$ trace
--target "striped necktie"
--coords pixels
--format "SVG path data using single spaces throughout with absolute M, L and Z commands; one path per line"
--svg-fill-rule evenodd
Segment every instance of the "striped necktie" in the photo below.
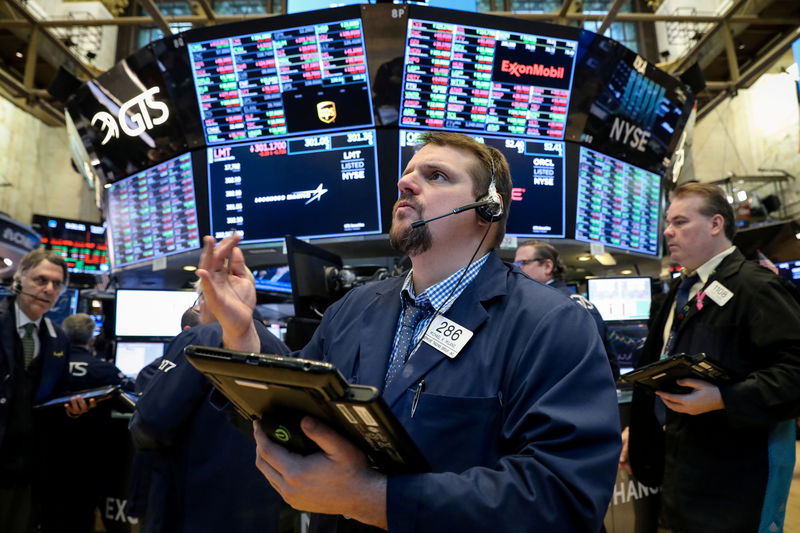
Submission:
M 36 332 L 36 323 L 29 322 L 23 326 L 25 333 L 21 340 L 22 342 L 24 365 L 25 369 L 28 369 L 34 357 L 35 347 L 35 343 L 34 336 Z

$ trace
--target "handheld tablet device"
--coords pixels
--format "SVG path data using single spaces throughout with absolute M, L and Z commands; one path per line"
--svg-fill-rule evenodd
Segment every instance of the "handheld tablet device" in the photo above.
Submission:
M 692 354 L 681 353 L 672 355 L 623 375 L 618 381 L 641 385 L 654 391 L 659 390 L 672 393 L 686 393 L 693 392 L 691 388 L 678 385 L 675 380 L 686 378 L 695 378 L 717 384 L 726 382 L 732 379 L 727 371 L 708 359 L 704 353 Z
M 78 391 L 73 392 L 56 397 L 34 406 L 35 409 L 47 408 L 50 407 L 60 407 L 69 402 L 70 398 L 78 395 L 82 396 L 85 400 L 94 399 L 97 401 L 103 400 L 109 398 L 117 393 L 118 389 L 118 385 L 109 385 L 106 386 Z
M 410 473 L 428 471 L 429 467 L 426 460 L 384 401 L 377 387 L 349 384 L 335 367 L 329 363 L 275 355 L 241 352 L 219 348 L 190 345 L 184 350 L 187 360 L 210 379 L 216 388 L 230 400 L 240 415 L 249 420 L 259 420 L 266 434 L 274 441 L 282 444 L 295 453 L 308 454 L 320 449 L 300 430 L 300 420 L 307 415 L 318 419 L 346 437 L 365 454 L 371 467 L 385 473 Z

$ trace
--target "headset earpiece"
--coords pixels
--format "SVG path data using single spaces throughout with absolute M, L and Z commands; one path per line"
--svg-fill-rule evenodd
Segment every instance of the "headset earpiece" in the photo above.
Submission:
M 12 291 L 16 294 L 19 295 L 22 291 L 22 286 L 21 281 L 17 279 L 16 281 L 15 279 L 12 287 Z
M 491 158 L 492 171 L 490 179 L 490 183 L 486 195 L 476 200 L 479 202 L 488 201 L 492 203 L 476 208 L 476 211 L 480 218 L 488 222 L 493 222 L 499 220 L 503 213 L 503 208 L 502 199 L 496 190 L 495 177 L 495 173 L 496 169 L 493 156 Z

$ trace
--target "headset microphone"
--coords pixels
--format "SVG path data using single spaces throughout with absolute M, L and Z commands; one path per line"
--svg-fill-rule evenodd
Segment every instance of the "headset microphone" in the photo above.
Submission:
M 48 299 L 46 299 L 32 293 L 26 292 L 22 290 L 22 283 L 18 280 L 13 283 L 12 291 L 17 295 L 24 295 L 43 302 L 50 303 L 52 302 Z
M 478 209 L 494 203 L 493 199 L 487 199 L 475 202 L 457 208 L 447 213 L 428 219 L 415 221 L 411 225 L 412 228 L 416 228 L 424 225 L 430 222 L 469 210 L 474 209 Z

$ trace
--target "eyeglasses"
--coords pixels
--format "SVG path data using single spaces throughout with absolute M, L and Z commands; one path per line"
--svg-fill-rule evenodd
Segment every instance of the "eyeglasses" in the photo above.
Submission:
M 51 283 L 55 290 L 60 290 L 64 283 L 60 280 L 54 280 L 46 278 L 42 276 L 37 276 L 32 278 L 31 277 L 31 282 L 37 287 L 44 287 Z
M 534 258 L 532 259 L 526 259 L 518 261 L 514 261 L 512 264 L 519 267 L 535 262 L 540 262 L 544 260 L 541 258 Z

